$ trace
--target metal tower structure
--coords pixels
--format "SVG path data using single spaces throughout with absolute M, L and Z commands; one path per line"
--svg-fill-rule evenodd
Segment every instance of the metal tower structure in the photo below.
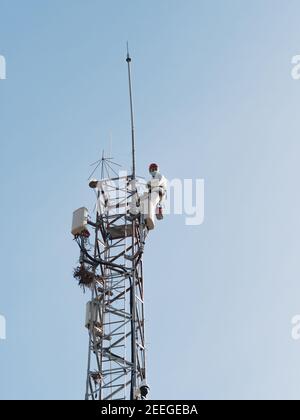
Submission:
M 120 176 L 116 173 L 112 159 L 103 157 L 99 162 L 101 169 L 101 181 L 91 180 L 90 187 L 96 191 L 96 214 L 93 221 L 86 208 L 82 208 L 74 212 L 72 231 L 80 249 L 79 265 L 74 272 L 74 276 L 82 287 L 90 293 L 90 300 L 87 304 L 86 319 L 86 326 L 89 336 L 85 400 L 131 400 L 146 399 L 149 391 L 147 383 L 144 296 L 143 256 L 146 237 L 149 230 L 143 214 L 137 208 L 146 188 L 136 174 L 134 117 L 131 78 L 131 59 L 128 51 L 127 57 L 130 101 L 132 141 L 132 171 L 130 175 Z

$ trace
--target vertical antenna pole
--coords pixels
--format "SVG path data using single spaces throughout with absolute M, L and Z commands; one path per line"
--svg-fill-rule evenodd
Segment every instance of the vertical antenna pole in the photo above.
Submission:
M 135 133 L 134 114 L 133 101 L 132 88 L 131 67 L 131 62 L 132 60 L 130 56 L 129 51 L 128 42 L 127 45 L 127 56 L 126 61 L 128 65 L 128 72 L 129 90 L 130 102 L 131 122 L 132 146 L 132 177 L 134 181 L 136 178 L 136 162 L 135 137 Z
M 130 400 L 136 400 L 137 374 L 137 353 L 136 330 L 136 266 L 135 262 L 136 242 L 136 222 L 137 221 L 133 220 L 132 225 L 132 275 L 130 291 L 131 321 L 131 326 L 132 330 L 131 335 L 131 356 L 132 368 L 131 383 Z M 132 144 L 132 180 L 135 181 L 136 179 L 136 168 L 135 135 L 134 113 L 133 104 L 132 86 L 131 71 L 131 56 L 130 58 L 128 43 L 127 44 L 127 56 L 128 72 L 129 90 L 130 102 L 131 122 Z M 133 186 L 134 190 L 136 187 L 134 181 Z

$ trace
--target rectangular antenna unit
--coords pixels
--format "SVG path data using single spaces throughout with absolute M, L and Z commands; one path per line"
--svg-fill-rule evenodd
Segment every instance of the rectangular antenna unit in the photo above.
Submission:
M 73 216 L 72 229 L 72 233 L 74 236 L 79 235 L 86 231 L 87 230 L 88 214 L 88 210 L 84 207 L 82 207 L 73 212 Z

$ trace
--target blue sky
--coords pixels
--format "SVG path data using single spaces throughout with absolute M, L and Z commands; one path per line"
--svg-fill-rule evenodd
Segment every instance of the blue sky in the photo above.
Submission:
M 0 312 L 7 320 L 7 341 L 0 341 L 0 399 L 82 399 L 84 395 L 87 349 L 84 315 L 86 298 L 71 277 L 79 253 L 70 234 L 72 211 L 81 205 L 93 206 L 93 197 L 86 185 L 90 165 L 108 145 L 112 134 L 114 158 L 125 165 L 129 163 L 130 139 L 125 47 L 128 39 L 134 58 L 134 78 L 139 174 L 146 177 L 148 162 L 158 161 L 167 178 L 205 178 L 205 224 L 187 228 L 184 217 L 170 215 L 150 237 L 145 258 L 149 379 L 154 399 L 299 398 L 300 376 L 300 343 L 291 340 L 291 318 L 300 312 L 300 273 L 299 124 L 300 84 L 291 78 L 291 58 L 300 53 L 299 1 L 270 0 L 187 0 L 124 1 L 80 0 L 0 0 L 0 52 L 7 60 L 7 80 L 0 82 L 0 157 L 2 241 L 1 251 L 2 261 Z

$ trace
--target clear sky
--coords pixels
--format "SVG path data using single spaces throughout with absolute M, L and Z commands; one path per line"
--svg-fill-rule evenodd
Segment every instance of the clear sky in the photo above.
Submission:
M 0 399 L 80 399 L 84 397 L 87 351 L 87 335 L 84 327 L 85 297 L 72 278 L 72 271 L 77 262 L 78 250 L 69 232 L 73 209 L 85 205 L 92 207 L 94 197 L 86 186 L 91 164 L 109 144 L 110 132 L 113 140 L 113 154 L 117 161 L 128 164 L 130 140 L 125 46 L 128 39 L 134 58 L 134 76 L 139 174 L 146 177 L 148 162 L 158 161 L 167 178 L 205 178 L 205 224 L 189 228 L 181 216 L 169 216 L 150 237 L 145 260 L 149 381 L 154 399 L 300 398 L 300 342 L 291 340 L 291 318 L 300 312 L 300 207 L 299 189 L 300 167 L 299 113 L 300 105 L 300 83 L 291 78 L 291 58 L 300 53 L 299 0 L 265 0 L 111 0 L 0 0 L 0 52 L 7 60 L 7 81 L 0 80 L 1 277 L 0 284 L 0 313 L 7 319 L 7 341 L 0 341 Z

